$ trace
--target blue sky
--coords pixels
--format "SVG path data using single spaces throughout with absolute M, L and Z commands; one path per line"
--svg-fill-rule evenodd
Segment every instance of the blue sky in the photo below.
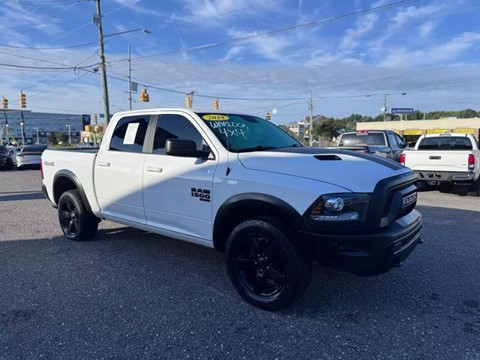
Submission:
M 314 113 L 337 117 L 347 116 L 353 113 L 375 116 L 379 114 L 386 98 L 388 107 L 411 107 L 422 111 L 480 109 L 480 32 L 478 24 L 480 3 L 474 0 L 412 0 L 347 1 L 279 0 L 101 0 L 111 113 L 128 108 L 127 49 L 131 46 L 132 81 L 148 88 L 150 103 L 139 103 L 138 94 L 133 94 L 133 109 L 152 107 L 184 107 L 184 94 L 194 91 L 194 109 L 213 109 L 213 98 L 218 98 L 222 111 L 239 111 L 262 116 L 274 109 L 273 121 L 279 124 L 299 120 L 308 114 L 307 100 L 309 87 L 312 91 Z M 94 0 L 4 0 L 0 12 L 0 94 L 9 99 L 9 108 L 18 108 L 20 89 L 27 94 L 28 109 L 34 111 L 103 114 L 101 79 L 98 70 L 98 31 L 91 19 L 96 10 Z M 144 28 L 152 32 L 131 31 Z

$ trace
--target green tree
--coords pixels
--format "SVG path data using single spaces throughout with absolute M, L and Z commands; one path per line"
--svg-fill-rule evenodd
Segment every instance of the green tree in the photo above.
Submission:
M 328 118 L 330 119 L 325 120 L 320 123 L 314 124 L 313 134 L 317 136 L 323 137 L 331 141 L 334 137 L 338 136 L 341 131 L 345 130 L 346 125 L 343 120 L 336 120 L 332 118 Z
M 466 110 L 459 111 L 458 117 L 461 118 L 474 118 L 478 116 L 478 114 L 475 110 L 469 109 L 464 109 Z
M 408 114 L 408 119 L 411 120 L 422 120 L 424 115 L 424 113 L 419 110 L 414 110 L 413 114 L 409 115 Z
M 62 142 L 63 144 L 68 143 L 69 139 L 69 138 L 68 134 L 64 133 L 65 132 L 61 132 L 57 134 L 57 136 L 58 142 Z
M 58 139 L 56 134 L 54 133 L 52 133 L 48 138 L 48 143 L 52 144 L 53 145 L 57 145 L 58 143 Z

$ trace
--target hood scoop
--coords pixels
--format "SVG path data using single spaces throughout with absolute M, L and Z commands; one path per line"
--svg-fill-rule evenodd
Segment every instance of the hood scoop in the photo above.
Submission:
M 339 160 L 343 160 L 338 155 L 332 154 L 325 154 L 323 155 L 315 155 L 314 157 L 319 160 L 326 161 Z

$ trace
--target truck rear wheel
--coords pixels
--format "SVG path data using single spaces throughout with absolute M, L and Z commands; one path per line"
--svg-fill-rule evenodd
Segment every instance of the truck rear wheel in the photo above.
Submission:
M 480 197 L 480 176 L 476 181 L 472 183 L 471 187 L 469 189 L 468 195 L 473 196 Z
M 79 193 L 77 190 L 70 190 L 63 193 L 60 198 L 58 204 L 58 213 L 60 225 L 65 237 L 70 240 L 74 240 L 76 241 L 83 240 L 94 237 L 98 228 L 98 219 L 91 213 L 87 211 Z
M 236 226 L 230 235 L 226 247 L 226 266 L 230 279 L 236 290 L 243 299 L 249 303 L 264 310 L 275 311 L 287 307 L 306 291 L 311 279 L 312 263 L 293 242 L 289 231 L 274 219 L 264 218 L 257 218 L 245 221 Z

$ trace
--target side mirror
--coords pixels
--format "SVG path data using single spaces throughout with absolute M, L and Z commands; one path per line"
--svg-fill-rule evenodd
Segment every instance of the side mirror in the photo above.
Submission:
M 165 145 L 165 151 L 167 155 L 177 156 L 184 157 L 192 157 L 204 159 L 208 158 L 211 152 L 210 149 L 206 149 L 198 150 L 194 141 L 185 139 L 167 139 Z

